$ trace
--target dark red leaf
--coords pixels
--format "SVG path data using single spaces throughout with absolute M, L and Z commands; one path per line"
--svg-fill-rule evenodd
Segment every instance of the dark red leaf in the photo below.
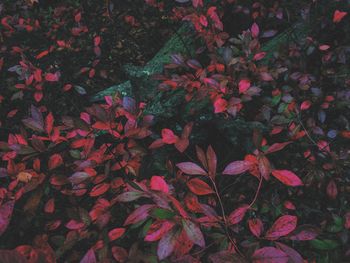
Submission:
M 55 154 L 51 156 L 50 157 L 48 165 L 49 169 L 50 170 L 54 169 L 56 168 L 63 164 L 63 160 L 60 154 Z
M 214 178 L 216 175 L 217 161 L 217 157 L 215 152 L 211 146 L 212 145 L 209 145 L 206 155 L 208 167 L 209 175 Z
M 14 206 L 15 202 L 14 200 L 10 200 L 12 201 L 8 201 L 0 206 L 0 236 L 5 232 L 10 222 L 13 211 Z
M 263 231 L 263 224 L 261 220 L 256 218 L 257 219 L 251 219 L 248 221 L 248 225 L 250 230 L 254 236 L 259 237 L 260 237 Z
M 214 192 L 210 186 L 202 180 L 198 178 L 196 178 L 189 180 L 187 183 L 187 185 L 192 192 L 197 195 L 206 195 L 214 193 Z
M 267 232 L 265 236 L 267 239 L 271 240 L 275 240 L 283 236 L 285 236 L 292 232 L 296 227 L 297 225 L 297 216 L 285 215 L 278 218 Z

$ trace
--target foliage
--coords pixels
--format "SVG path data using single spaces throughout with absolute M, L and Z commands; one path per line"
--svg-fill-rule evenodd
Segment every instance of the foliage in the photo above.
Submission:
M 145 0 L 146 4 L 170 19 L 190 22 L 196 35 L 196 55 L 173 54 L 171 63 L 164 65 L 164 73 L 155 77 L 159 82 L 159 92 L 145 102 L 117 94 L 105 97 L 104 103 L 84 103 L 71 110 L 61 111 L 55 101 L 56 95 L 64 96 L 73 90 L 84 99 L 87 91 L 81 86 L 68 83 L 69 71 L 60 68 L 56 62 L 62 58 L 64 52 L 79 48 L 79 42 L 93 58 L 80 72 L 94 80 L 101 58 L 105 39 L 96 34 L 87 37 L 89 29 L 84 23 L 84 13 L 74 6 L 53 8 L 54 17 L 35 19 L 14 14 L 1 18 L 1 38 L 7 41 L 1 44 L 0 72 L 2 80 L 12 74 L 17 78 L 16 83 L 9 83 L 0 95 L 1 116 L 0 169 L 0 257 L 3 262 L 219 262 L 339 262 L 349 259 L 350 249 L 349 244 L 350 212 L 349 208 L 350 154 L 349 150 L 350 128 L 350 73 L 347 67 L 350 59 L 349 5 L 344 1 L 300 1 L 292 7 L 287 1 L 259 1 Z M 307 37 L 290 38 L 284 46 L 273 45 L 273 50 L 264 50 L 264 44 L 286 30 L 294 22 L 307 24 Z M 43 29 L 41 19 L 50 21 L 45 37 L 51 44 L 34 48 L 27 42 L 13 44 L 14 35 L 34 36 Z M 229 35 L 230 27 L 227 21 L 237 22 L 237 27 L 249 24 L 239 35 Z M 126 14 L 124 20 L 131 28 L 140 27 L 139 19 Z M 39 6 L 38 1 L 30 1 L 20 6 L 30 10 Z M 105 16 L 109 16 L 114 2 L 107 1 Z M 59 31 L 67 27 L 71 30 L 69 36 Z M 11 3 L 1 5 L 1 15 Z

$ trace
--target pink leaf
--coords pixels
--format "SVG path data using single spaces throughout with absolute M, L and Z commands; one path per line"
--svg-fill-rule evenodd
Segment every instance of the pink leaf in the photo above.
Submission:
M 350 212 L 347 212 L 344 217 L 345 219 L 344 227 L 347 229 L 350 229 Z
M 183 163 L 178 163 L 176 166 L 183 172 L 186 174 L 191 175 L 207 175 L 207 172 L 201 168 L 201 167 L 196 164 L 192 162 L 181 162 Z
M 249 205 L 244 205 L 231 212 L 231 213 L 228 218 L 229 222 L 233 225 L 239 223 L 244 217 L 246 213 L 249 208 Z
M 264 247 L 255 251 L 252 257 L 253 261 L 253 263 L 287 263 L 289 259 L 288 255 L 282 251 L 276 248 L 272 247 Z
M 255 23 L 254 23 L 251 28 L 252 37 L 255 38 L 257 38 L 259 34 L 260 30 L 259 31 L 259 26 Z
M 272 175 L 284 184 L 290 186 L 302 186 L 303 184 L 303 183 L 299 177 L 292 172 L 288 170 L 273 170 L 272 173 Z
M 258 61 L 262 59 L 266 56 L 266 52 L 260 52 L 256 54 L 255 54 L 253 58 L 254 61 Z
M 245 172 L 249 170 L 251 166 L 251 162 L 247 161 L 235 161 L 233 162 L 232 162 L 228 165 L 226 167 L 222 173 L 222 174 L 229 175 L 237 175 Z
M 267 232 L 265 237 L 270 240 L 275 240 L 279 238 L 280 237 L 288 235 L 291 232 L 296 228 L 297 222 L 297 216 L 285 215 L 280 217 L 279 217 L 272 226 Z
M 240 80 L 238 87 L 239 85 L 239 92 L 240 94 L 244 93 L 250 88 L 251 84 L 250 80 L 245 79 L 241 79 L 243 80 Z
M 150 184 L 150 188 L 153 190 L 161 191 L 167 193 L 169 192 L 169 188 L 167 184 L 163 178 L 164 177 L 158 176 L 152 176 Z
M 89 249 L 88 251 L 80 262 L 81 263 L 97 263 L 96 257 L 93 249 Z

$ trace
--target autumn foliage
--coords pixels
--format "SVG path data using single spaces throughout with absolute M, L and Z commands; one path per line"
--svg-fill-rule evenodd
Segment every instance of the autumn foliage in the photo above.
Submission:
M 90 33 L 82 7 L 55 7 L 52 17 L 33 18 L 16 14 L 7 14 L 4 5 L 1 12 L 0 88 L 0 263 L 21 262 L 80 262 L 85 263 L 106 262 L 252 262 L 259 263 L 346 262 L 350 256 L 349 236 L 350 222 L 350 93 L 349 4 L 345 1 L 299 1 L 293 6 L 287 1 L 260 1 L 144 0 L 143 4 L 170 20 L 189 24 L 194 33 L 196 54 L 172 54 L 172 63 L 165 65 L 163 73 L 154 77 L 159 81 L 158 91 L 164 99 L 181 98 L 171 107 L 176 113 L 169 117 L 151 113 L 155 100 L 142 101 L 118 93 L 99 103 L 90 103 L 88 93 L 81 85 L 69 81 L 70 74 L 58 66 L 61 56 L 77 52 L 91 57 L 79 70 L 77 80 L 103 78 L 107 74 L 102 66 L 105 50 L 104 28 L 98 33 Z M 269 49 L 269 43 L 292 27 L 307 23 L 306 35 L 300 38 L 291 34 L 283 45 Z M 47 46 L 26 46 L 27 42 L 14 42 L 19 36 L 34 37 L 44 32 Z M 55 98 L 71 99 L 70 95 L 85 101 L 69 110 L 55 103 Z M 133 29 L 141 26 L 138 18 L 124 13 L 124 23 Z M 41 0 L 21 3 L 30 12 L 41 4 Z M 111 1 L 107 1 L 104 17 L 111 16 Z M 241 30 L 237 35 L 230 35 L 232 24 Z

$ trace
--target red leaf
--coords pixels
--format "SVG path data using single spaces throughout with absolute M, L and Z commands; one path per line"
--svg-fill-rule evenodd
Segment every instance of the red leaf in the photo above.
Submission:
M 275 152 L 282 150 L 285 146 L 289 145 L 292 142 L 286 142 L 282 143 L 275 143 L 270 146 L 266 152 L 265 150 L 265 154 L 267 154 Z
M 305 102 L 304 100 L 301 104 L 300 108 L 301 110 L 305 110 L 309 109 L 312 103 L 310 102 L 312 101 L 307 100 Z
M 286 245 L 279 242 L 275 242 L 277 248 L 284 252 L 289 256 L 291 263 L 303 263 L 304 261 L 302 257 L 297 251 L 290 247 Z
M 347 12 L 343 12 L 343 11 L 336 10 L 333 15 L 333 22 L 335 23 L 339 23 L 347 14 Z
M 231 213 L 228 218 L 230 223 L 233 224 L 231 225 L 238 224 L 243 219 L 246 213 L 249 208 L 249 205 L 244 205 L 236 209 L 232 212 Z
M 109 230 L 108 236 L 110 241 L 113 241 L 121 237 L 125 232 L 126 231 L 125 228 L 115 228 L 110 231 Z
M 155 221 L 150 227 L 144 240 L 147 241 L 156 241 L 160 239 L 167 233 L 172 229 L 175 224 L 174 222 L 166 221 Z
M 179 139 L 178 136 L 177 136 L 169 129 L 163 129 L 162 132 L 162 139 L 164 143 L 169 144 L 173 144 Z
M 145 205 L 143 205 L 135 209 L 127 218 L 124 223 L 124 226 L 132 224 L 135 224 L 145 219 L 149 216 L 149 212 L 153 207 L 154 209 L 155 205 L 151 205 L 147 204 Z
M 279 217 L 272 226 L 267 232 L 265 236 L 267 239 L 271 240 L 275 240 L 279 238 L 280 237 L 288 235 L 291 232 L 296 228 L 297 222 L 297 216 L 285 215 L 280 217 Z
M 173 251 L 174 250 L 178 234 L 173 230 L 171 230 L 162 237 L 158 244 L 157 251 L 157 253 L 159 260 L 162 260 L 170 256 Z
M 303 183 L 299 177 L 292 172 L 288 170 L 273 170 L 272 173 L 272 175 L 284 184 L 290 186 L 302 186 L 303 184 Z
M 45 127 L 46 131 L 48 134 L 49 136 L 51 133 L 53 128 L 54 118 L 51 112 L 46 116 L 45 123 Z
M 34 98 L 36 102 L 40 102 L 42 100 L 43 96 L 43 92 L 41 91 L 36 91 L 34 94 Z
M 216 175 L 217 161 L 217 157 L 215 152 L 211 146 L 210 144 L 207 150 L 206 156 L 208 165 L 209 175 L 214 178 Z
M 52 198 L 48 200 L 45 205 L 44 210 L 47 213 L 53 213 L 55 209 L 55 202 L 54 198 Z
M 94 39 L 94 46 L 99 46 L 101 42 L 101 37 L 100 36 L 96 36 Z
M 110 184 L 106 183 L 102 183 L 100 184 L 99 184 L 92 188 L 91 192 L 88 194 L 92 197 L 100 196 L 101 195 L 108 191 L 109 187 L 110 189 Z
M 80 262 L 81 263 L 97 263 L 96 257 L 93 249 L 89 249 L 83 258 Z
M 150 184 L 150 188 L 153 190 L 161 191 L 167 193 L 169 192 L 169 188 L 167 184 L 163 178 L 164 177 L 158 176 L 152 176 Z
M 253 235 L 257 237 L 260 237 L 263 231 L 263 224 L 261 220 L 259 219 L 250 219 L 248 222 L 249 228 Z
M 216 113 L 220 113 L 226 111 L 228 103 L 225 99 L 219 98 L 215 100 L 214 105 L 214 112 Z
M 196 164 L 192 162 L 181 162 L 183 163 L 178 163 L 176 166 L 183 172 L 186 174 L 191 175 L 207 175 L 207 172 L 201 168 L 201 167 Z
M 201 180 L 197 178 L 196 178 L 189 180 L 187 183 L 187 185 L 192 192 L 197 195 L 206 195 L 214 193 L 214 192 L 208 184 Z
M 50 51 L 46 50 L 40 53 L 36 56 L 36 59 L 39 59 L 49 54 L 49 52 Z
M 259 34 L 260 30 L 259 31 L 259 26 L 255 23 L 254 23 L 251 28 L 252 37 L 255 38 L 257 38 Z
M 13 211 L 14 206 L 15 202 L 16 201 L 12 200 L 2 204 L 0 207 L 0 236 L 5 232 L 10 222 Z
M 51 156 L 50 157 L 48 165 L 49 169 L 50 170 L 54 169 L 56 168 L 63 164 L 63 160 L 60 154 L 55 154 Z
M 183 227 L 189 239 L 195 244 L 196 244 L 201 247 L 205 247 L 205 242 L 204 237 L 199 227 L 193 222 L 191 220 L 183 219 L 182 221 Z
M 47 73 L 45 76 L 45 80 L 50 82 L 54 82 L 58 81 L 60 77 L 60 73 L 58 72 L 54 73 Z
M 255 251 L 252 257 L 253 261 L 253 263 L 287 263 L 289 259 L 288 255 L 282 251 L 276 248 L 272 247 L 264 247 Z
M 229 175 L 237 175 L 245 172 L 249 170 L 251 166 L 251 162 L 247 161 L 234 161 L 227 165 L 222 174 Z

